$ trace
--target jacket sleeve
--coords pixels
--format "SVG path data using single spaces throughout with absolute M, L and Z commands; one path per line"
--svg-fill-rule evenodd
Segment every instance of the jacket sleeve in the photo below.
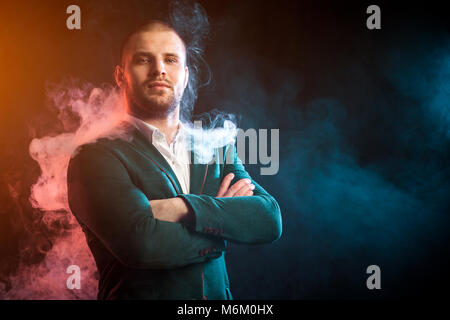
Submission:
M 68 197 L 70 209 L 77 219 L 93 232 L 110 252 L 125 265 L 134 268 L 173 268 L 220 257 L 225 249 L 225 241 L 193 232 L 181 224 L 158 220 L 154 218 L 149 201 L 143 192 L 134 185 L 125 167 L 119 158 L 110 149 L 97 145 L 85 145 L 70 161 L 68 169 Z
M 207 195 L 183 194 L 178 196 L 185 199 L 189 204 L 195 214 L 195 231 L 206 234 L 211 234 L 230 241 L 251 244 L 260 244 L 273 242 L 281 237 L 282 229 L 282 225 L 280 208 L 276 200 L 248 175 L 241 161 L 237 155 L 235 145 L 228 145 L 225 152 L 224 167 L 222 177 L 233 172 L 235 176 L 232 183 L 244 178 L 250 179 L 255 186 L 254 192 L 254 196 L 219 198 Z

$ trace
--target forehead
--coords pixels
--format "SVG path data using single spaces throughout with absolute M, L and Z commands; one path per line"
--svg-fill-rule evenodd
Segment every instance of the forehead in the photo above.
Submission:
M 140 31 L 132 35 L 129 40 L 124 49 L 124 56 L 128 58 L 132 57 L 136 53 L 143 52 L 155 55 L 164 54 L 176 54 L 185 59 L 186 50 L 183 42 L 176 32 L 169 28 L 168 27 L 156 25 Z

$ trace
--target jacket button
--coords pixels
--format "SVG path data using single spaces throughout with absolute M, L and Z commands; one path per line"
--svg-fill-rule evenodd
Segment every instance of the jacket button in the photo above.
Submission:
M 204 227 L 203 230 L 205 233 L 211 233 L 212 229 L 211 231 L 211 228 L 207 227 Z

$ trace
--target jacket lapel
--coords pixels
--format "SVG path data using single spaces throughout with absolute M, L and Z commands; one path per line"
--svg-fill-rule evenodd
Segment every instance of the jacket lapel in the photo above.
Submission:
M 138 151 L 140 152 L 151 161 L 155 163 L 155 165 L 165 173 L 174 185 L 174 187 L 178 194 L 182 194 L 183 192 L 180 184 L 176 176 L 171 167 L 167 161 L 150 141 L 148 141 L 145 137 L 137 128 L 133 127 L 132 137 L 133 136 L 132 142 Z

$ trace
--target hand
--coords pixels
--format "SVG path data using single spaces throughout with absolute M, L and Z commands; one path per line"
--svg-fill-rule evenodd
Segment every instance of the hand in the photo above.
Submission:
M 250 179 L 241 179 L 235 183 L 230 187 L 230 184 L 234 177 L 234 173 L 230 173 L 224 177 L 222 181 L 217 194 L 216 197 L 227 197 L 250 196 L 254 195 L 252 190 L 256 187 L 252 184 Z

